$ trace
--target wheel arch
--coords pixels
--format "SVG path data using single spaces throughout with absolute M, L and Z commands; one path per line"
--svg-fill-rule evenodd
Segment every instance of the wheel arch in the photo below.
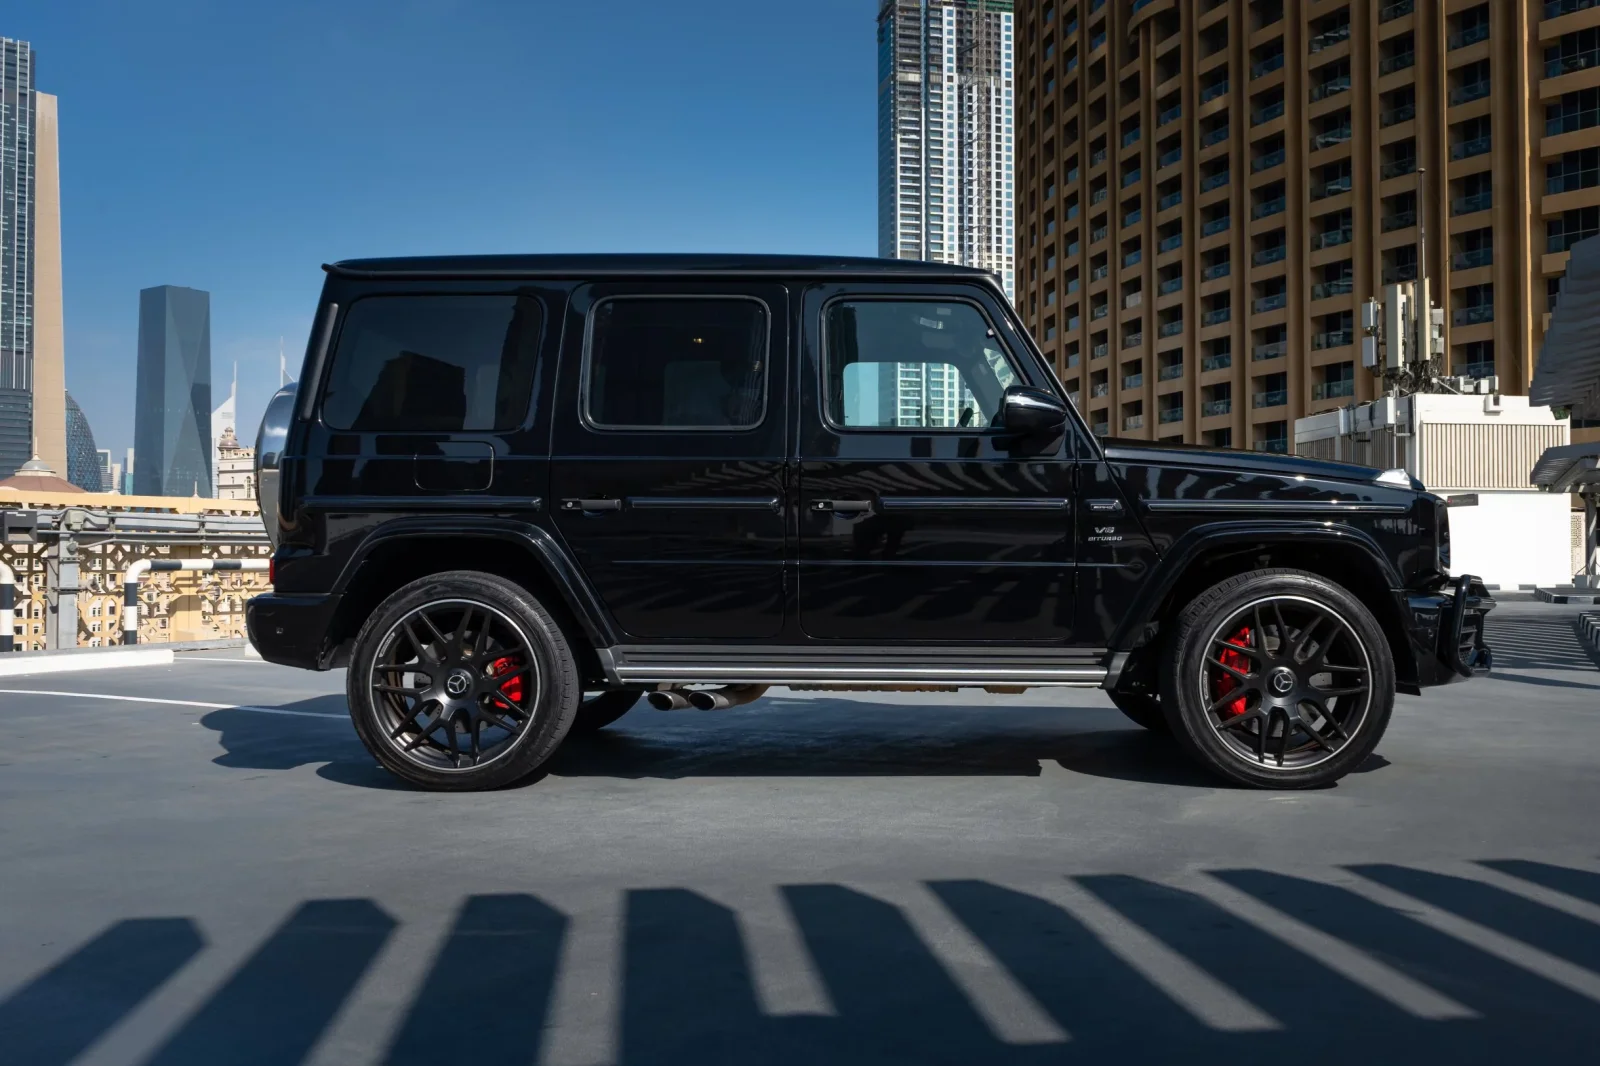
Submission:
M 330 645 L 336 648 L 335 661 L 342 661 L 363 622 L 382 601 L 402 586 L 431 574 L 455 570 L 476 570 L 512 580 L 536 596 L 566 632 L 586 679 L 604 677 L 596 649 L 617 643 L 602 607 L 562 545 L 547 531 L 526 523 L 504 523 L 456 517 L 446 527 L 433 520 L 396 519 L 377 528 L 352 555 L 334 588 L 340 599 L 330 627 Z
M 1195 528 L 1175 542 L 1141 592 L 1110 643 L 1113 651 L 1127 654 L 1126 664 L 1116 682 L 1118 687 L 1139 688 L 1151 683 L 1156 658 L 1148 653 L 1163 627 L 1202 591 L 1227 578 L 1256 569 L 1283 567 L 1310 572 L 1348 590 L 1374 614 L 1391 650 L 1397 680 L 1404 691 L 1416 690 L 1419 665 L 1400 596 L 1401 577 L 1373 540 L 1361 530 L 1346 525 L 1308 527 L 1291 523 L 1260 524 L 1219 524 Z

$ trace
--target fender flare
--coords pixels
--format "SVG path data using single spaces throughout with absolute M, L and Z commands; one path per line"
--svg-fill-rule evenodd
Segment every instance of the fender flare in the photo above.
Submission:
M 553 533 L 533 523 L 490 516 L 454 515 L 445 516 L 411 516 L 392 518 L 371 530 L 349 557 L 331 591 L 342 597 L 365 563 L 381 547 L 407 540 L 447 538 L 494 539 L 524 549 L 563 599 L 563 603 L 595 647 L 611 647 L 619 642 L 606 610 L 565 547 Z
M 1125 653 L 1136 647 L 1136 638 L 1144 631 L 1163 601 L 1197 558 L 1215 549 L 1256 543 L 1335 544 L 1361 551 L 1382 577 L 1389 591 L 1400 589 L 1403 583 L 1397 571 L 1369 534 L 1358 528 L 1343 524 L 1315 524 L 1285 520 L 1244 522 L 1216 522 L 1193 527 L 1178 538 L 1161 555 L 1148 580 L 1144 583 L 1110 641 L 1112 652 Z

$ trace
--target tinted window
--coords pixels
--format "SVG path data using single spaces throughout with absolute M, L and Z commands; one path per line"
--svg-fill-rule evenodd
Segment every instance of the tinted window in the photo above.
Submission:
M 598 304 L 593 312 L 586 367 L 585 414 L 591 425 L 608 428 L 738 429 L 756 427 L 763 418 L 769 321 L 765 307 L 753 299 L 668 297 L 608 299 Z
M 997 424 L 1004 389 L 1020 380 L 981 312 L 969 304 L 928 301 L 840 301 L 830 305 L 825 316 L 828 353 L 828 416 L 835 425 L 851 428 L 980 428 Z
M 373 297 L 357 300 L 346 313 L 322 406 L 324 423 L 335 429 L 375 432 L 444 432 L 509 430 L 522 424 L 528 411 L 543 315 L 537 300 L 507 296 L 418 295 Z

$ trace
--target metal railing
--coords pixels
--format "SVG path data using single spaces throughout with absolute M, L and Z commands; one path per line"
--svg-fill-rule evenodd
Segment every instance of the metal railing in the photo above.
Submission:
M 1213 417 L 1231 414 L 1231 396 L 1230 398 L 1207 401 L 1202 402 L 1202 417 Z
M 1278 358 L 1287 354 L 1287 341 L 1277 341 L 1252 346 L 1252 361 L 1263 361 Z
M 1252 403 L 1253 408 L 1266 408 L 1287 405 L 1287 389 L 1277 389 L 1254 393 Z
M 1492 140 L 1490 134 L 1457 142 L 1451 146 L 1450 155 L 1453 160 L 1468 158 L 1486 153 L 1491 150 Z
M 1142 388 L 1144 381 L 1142 372 L 1134 374 L 1126 375 L 1122 378 L 1122 388 L 1128 390 Z
M 1182 117 L 1182 107 L 1180 103 L 1157 114 L 1157 122 L 1158 126 L 1163 126 L 1179 119 Z
M 1413 50 L 1380 59 L 1379 70 L 1380 75 L 1385 75 L 1413 67 L 1415 63 L 1415 54 Z
M 1383 216 L 1380 227 L 1384 233 L 1415 226 L 1417 221 L 1417 212 L 1413 209 L 1397 212 Z
M 1231 226 L 1231 217 L 1226 215 L 1206 222 L 1202 226 L 1202 235 L 1209 237 L 1226 231 Z
M 1164 211 L 1181 204 L 1183 199 L 1181 191 L 1167 194 L 1157 200 L 1158 211 Z
M 1313 384 L 1313 400 L 1322 400 L 1341 397 L 1350 397 L 1354 395 L 1354 379 L 1349 379 Z
M 1311 345 L 1314 350 L 1321 350 L 1347 346 L 1354 343 L 1354 332 L 1350 328 L 1314 333 L 1311 339 Z
M 1344 176 L 1326 181 L 1311 187 L 1310 194 L 1312 200 L 1318 200 L 1353 191 L 1353 178 L 1349 174 Z
M 1200 181 L 1200 192 L 1208 192 L 1229 184 L 1229 172 L 1225 170 L 1219 173 L 1207 176 Z
M 1282 261 L 1286 258 L 1287 244 L 1279 244 L 1255 252 L 1252 256 L 1252 264 L 1259 266 L 1266 265 L 1276 262 Z
M 1231 261 L 1225 261 L 1202 268 L 1202 279 L 1208 281 L 1226 277 L 1231 274 Z
M 1158 168 L 1165 168 L 1181 162 L 1182 158 L 1182 152 L 1181 147 L 1172 149 L 1160 154 L 1157 160 Z
M 1231 306 L 1211 310 L 1203 312 L 1201 321 L 1203 326 L 1214 326 L 1228 322 L 1231 318 Z
M 1352 83 L 1350 75 L 1341 75 L 1314 85 L 1309 92 L 1309 101 L 1315 102 L 1350 90 Z
M 1158 336 L 1163 338 L 1177 335 L 1182 333 L 1184 326 L 1182 320 L 1179 320 L 1163 323 L 1158 328 Z
M 1414 0 L 1395 0 L 1380 8 L 1378 17 L 1381 24 L 1414 12 Z
M 1282 196 L 1256 204 L 1252 209 L 1252 219 L 1258 220 L 1273 215 L 1283 213 L 1286 209 L 1286 198 Z
M 1494 308 L 1492 303 L 1485 303 L 1460 308 L 1454 311 L 1452 317 L 1453 325 L 1469 325 L 1486 323 L 1494 321 Z
M 1487 39 L 1490 35 L 1490 29 L 1488 23 L 1479 23 L 1451 33 L 1447 39 L 1449 50 L 1456 50 Z
M 1316 134 L 1312 139 L 1311 145 L 1312 151 L 1327 149 L 1348 142 L 1352 136 L 1352 127 L 1342 127 L 1337 129 Z
M 1252 303 L 1252 309 L 1257 313 L 1265 313 L 1285 307 L 1287 302 L 1287 292 L 1279 292 L 1256 298 Z
M 1380 164 L 1380 178 L 1389 179 L 1415 173 L 1417 166 L 1416 157 L 1407 157 Z
M 1415 103 L 1401 105 L 1380 112 L 1380 126 L 1385 127 L 1391 126 L 1402 122 L 1409 121 L 1415 118 Z
M 1200 143 L 1202 147 L 1209 147 L 1226 140 L 1229 134 L 1229 127 L 1224 125 L 1202 135 Z
M 1121 345 L 1125 349 L 1142 346 L 1144 342 L 1144 336 L 1142 332 L 1126 334 L 1122 339 Z
M 1478 193 L 1454 198 L 1451 202 L 1451 211 L 1452 215 L 1466 214 L 1489 209 L 1492 205 L 1493 199 L 1492 190 L 1485 190 Z
M 1319 250 L 1349 243 L 1353 237 L 1353 232 L 1351 228 L 1341 228 L 1339 229 L 1325 231 L 1311 235 L 1311 247 L 1315 250 Z
M 1162 239 L 1158 243 L 1158 252 L 1163 253 L 1169 252 L 1177 249 L 1181 247 L 1183 243 L 1183 238 L 1181 232 Z
M 1219 82 L 1213 84 L 1202 89 L 1200 99 L 1202 103 L 1208 102 L 1222 95 L 1226 94 L 1229 90 L 1229 83 L 1227 79 L 1224 79 Z
M 1251 126 L 1256 126 L 1264 124 L 1282 116 L 1285 111 L 1285 102 L 1280 100 L 1251 112 Z
M 1181 361 L 1160 367 L 1158 373 L 1158 380 L 1166 381 L 1181 378 L 1183 374 L 1184 366 Z
M 1330 47 L 1349 39 L 1351 27 L 1347 24 L 1311 37 L 1308 42 L 1308 49 L 1310 54 L 1315 54 Z
M 1493 261 L 1493 247 L 1486 247 L 1455 253 L 1451 260 L 1452 270 L 1464 270 L 1491 265 Z
M 1311 300 L 1321 300 L 1336 296 L 1349 295 L 1353 290 L 1353 280 L 1347 278 L 1314 283 L 1311 288 Z
M 1172 294 L 1181 291 L 1183 287 L 1183 281 L 1182 276 L 1161 281 L 1158 285 L 1158 293 L 1163 296 Z
M 1463 84 L 1451 90 L 1449 99 L 1450 105 L 1459 105 L 1487 97 L 1491 90 L 1491 83 L 1487 78 L 1469 83 Z
M 1122 423 L 1125 430 L 1133 430 L 1142 429 L 1144 424 L 1144 419 L 1142 414 L 1134 415 L 1125 416 Z
M 1552 78 L 1583 70 L 1600 64 L 1600 50 L 1593 50 L 1559 56 L 1548 60 L 1545 65 L 1545 77 Z
M 1206 372 L 1231 368 L 1232 364 L 1231 353 L 1209 355 L 1202 357 L 1201 366 L 1202 372 Z
M 1284 63 L 1284 54 L 1280 52 L 1255 62 L 1251 67 L 1251 79 L 1253 80 L 1264 76 L 1283 67 Z
M 1282 148 L 1253 158 L 1251 164 L 1252 172 L 1259 172 L 1282 164 L 1285 160 L 1286 154 Z
M 1169 407 L 1160 409 L 1158 413 L 1159 422 L 1163 424 L 1182 421 L 1184 417 L 1184 409 L 1181 405 L 1176 407 Z

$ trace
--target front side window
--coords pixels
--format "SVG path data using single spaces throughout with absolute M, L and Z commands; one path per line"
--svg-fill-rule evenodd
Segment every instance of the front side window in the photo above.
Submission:
M 409 295 L 368 297 L 355 301 L 347 312 L 331 365 L 322 407 L 323 422 L 332 429 L 365 432 L 430 433 L 506 431 L 521 426 L 528 412 L 543 320 L 540 302 L 530 297 L 496 296 Z
M 585 366 L 584 416 L 593 427 L 609 429 L 731 430 L 753 428 L 762 422 L 765 402 L 769 317 L 765 305 L 754 299 L 730 297 L 703 298 L 681 296 L 612 298 L 599 303 L 592 314 Z
M 827 416 L 834 425 L 851 429 L 976 429 L 997 426 L 1005 388 L 1021 380 L 984 316 L 972 305 L 956 302 L 875 300 L 845 301 L 833 302 L 826 310 L 827 378 Z

